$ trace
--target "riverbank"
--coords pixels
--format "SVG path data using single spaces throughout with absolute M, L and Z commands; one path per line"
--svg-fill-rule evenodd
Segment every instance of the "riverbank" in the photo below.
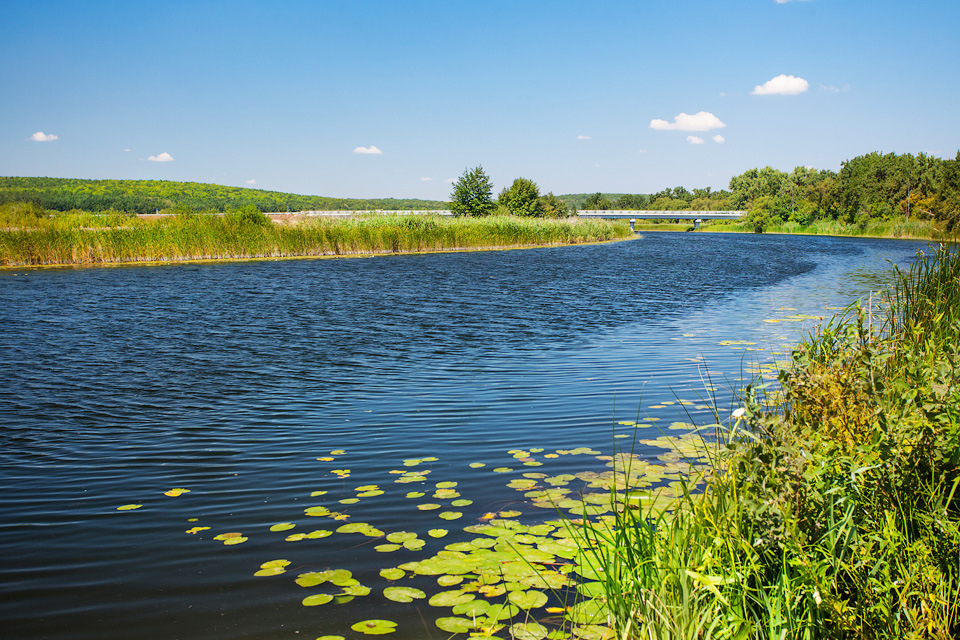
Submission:
M 834 220 L 818 220 L 804 226 L 795 222 L 782 222 L 769 225 L 765 228 L 764 233 L 771 234 L 803 235 L 819 235 L 843 237 L 862 237 L 925 240 L 945 240 L 950 237 L 935 226 L 931 220 L 869 220 L 862 224 L 849 224 Z M 701 232 L 732 233 L 755 233 L 755 229 L 746 222 L 734 221 L 704 221 L 696 231 Z M 637 221 L 634 228 L 639 231 L 695 232 L 693 223 L 687 221 L 665 222 L 656 223 Z
M 800 344 L 793 354 L 792 367 L 779 373 L 780 392 L 766 397 L 762 386 L 746 388 L 742 407 L 703 434 L 708 446 L 692 454 L 677 444 L 682 456 L 708 456 L 712 470 L 704 491 L 692 491 L 693 480 L 681 478 L 682 494 L 667 511 L 637 507 L 630 492 L 611 494 L 618 515 L 612 524 L 579 525 L 583 552 L 596 567 L 605 605 L 620 638 L 645 637 L 712 638 L 953 638 L 960 633 L 960 378 L 956 345 L 960 340 L 960 253 L 943 248 L 934 254 L 919 257 L 910 271 L 897 272 L 894 287 L 873 304 L 852 307 Z
M 518 248 L 594 243 L 633 237 L 626 223 L 574 219 L 540 219 L 497 216 L 482 218 L 452 218 L 432 216 L 361 215 L 345 219 L 308 218 L 273 221 L 257 211 L 235 211 L 222 216 L 198 214 L 145 219 L 122 215 L 75 213 L 52 216 L 23 213 L 7 206 L 0 213 L 0 267 L 47 266 L 90 266 L 118 264 L 357 256 Z

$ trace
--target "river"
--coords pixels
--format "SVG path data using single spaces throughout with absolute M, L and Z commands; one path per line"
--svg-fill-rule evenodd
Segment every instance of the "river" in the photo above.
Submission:
M 596 455 L 634 438 L 630 421 L 649 417 L 638 436 L 657 438 L 673 421 L 711 422 L 710 397 L 727 416 L 743 378 L 755 367 L 782 357 L 823 316 L 882 287 L 893 264 L 906 264 L 924 244 L 906 241 L 666 232 L 624 242 L 581 247 L 349 259 L 0 271 L 0 626 L 8 639 L 198 639 L 360 637 L 350 625 L 373 617 L 397 622 L 393 638 L 445 638 L 432 620 L 450 614 L 426 603 L 400 604 L 383 597 L 382 569 L 428 555 L 469 536 L 462 530 L 494 512 L 515 511 L 527 523 L 554 517 L 506 484 L 528 472 L 560 474 L 605 468 Z M 317 504 L 386 532 L 416 531 L 426 544 L 420 550 L 375 551 L 385 539 L 345 533 L 288 542 L 289 534 L 343 525 L 303 513 Z M 297 573 L 345 567 L 371 594 L 307 608 Z M 447 522 L 417 505 L 432 500 L 463 515 Z M 273 558 L 292 563 L 281 576 L 253 576 Z M 457 499 L 430 496 L 444 482 L 456 482 Z M 396 484 L 411 469 L 430 471 L 422 480 Z M 242 533 L 242 544 L 222 544 L 221 533 Z M 431 580 L 418 581 L 427 595 L 444 590 Z M 442 540 L 426 534 L 439 526 L 450 531 Z M 582 448 L 586 455 L 557 454 Z

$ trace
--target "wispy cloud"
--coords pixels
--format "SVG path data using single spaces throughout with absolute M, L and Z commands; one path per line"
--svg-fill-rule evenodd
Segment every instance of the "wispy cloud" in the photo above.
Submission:
M 255 185 L 257 184 L 257 180 L 255 179 L 250 179 L 245 181 L 245 184 L 251 185 Z
M 850 85 L 846 84 L 841 88 L 832 85 L 828 85 L 820 84 L 818 89 L 825 91 L 838 93 L 841 92 L 846 92 L 850 90 Z
M 124 147 L 123 152 L 131 152 L 131 149 L 129 148 L 125 148 Z
M 353 151 L 354 154 L 367 155 L 382 155 L 382 150 L 375 146 L 371 146 L 367 147 L 357 146 Z
M 650 128 L 658 130 L 701 131 L 707 131 L 713 129 L 722 128 L 726 126 L 719 118 L 710 112 L 701 111 L 692 115 L 685 113 L 679 113 L 671 123 L 661 119 L 653 119 L 650 124 Z
M 713 141 L 719 144 L 721 144 L 725 142 L 725 138 L 721 135 L 717 134 L 712 137 Z
M 809 87 L 809 83 L 803 78 L 782 74 L 775 77 L 761 85 L 757 85 L 751 93 L 754 95 L 796 95 L 807 91 Z
M 592 136 L 583 135 L 579 135 L 575 138 L 578 140 L 591 140 L 592 138 Z
M 171 162 L 175 160 L 168 152 L 163 152 L 157 155 L 152 155 L 147 158 L 148 161 L 159 162 Z
M 46 134 L 41 131 L 38 131 L 31 135 L 30 139 L 34 141 L 41 142 L 48 142 L 57 140 L 59 136 L 52 134 Z
M 704 144 L 704 140 L 701 138 L 697 136 L 692 135 L 688 135 L 686 139 L 688 143 L 693 144 Z
M 433 180 L 433 178 L 431 177 L 421 177 L 420 180 L 422 182 L 428 182 Z
M 454 178 L 448 178 L 443 180 L 445 181 L 443 182 L 450 184 L 452 184 L 456 182 L 456 179 Z

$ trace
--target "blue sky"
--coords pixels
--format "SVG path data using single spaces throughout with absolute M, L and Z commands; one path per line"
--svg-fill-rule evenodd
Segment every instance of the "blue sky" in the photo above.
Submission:
M 483 165 L 498 190 L 520 176 L 536 181 L 544 193 L 615 192 L 649 193 L 671 186 L 726 188 L 732 175 L 767 165 L 788 171 L 799 164 L 838 171 L 843 161 L 868 152 L 927 153 L 952 159 L 960 146 L 960 4 L 954 0 L 877 1 L 805 0 L 562 2 L 362 1 L 241 1 L 67 2 L 10 0 L 0 3 L 0 175 L 187 180 L 327 196 L 447 199 L 451 184 L 466 168 Z

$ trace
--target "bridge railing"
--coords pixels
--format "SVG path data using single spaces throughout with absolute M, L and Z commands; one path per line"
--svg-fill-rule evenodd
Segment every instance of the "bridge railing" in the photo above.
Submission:
M 694 211 L 690 210 L 676 211 L 642 210 L 583 210 L 578 212 L 578 216 L 588 218 L 625 219 L 649 219 L 672 220 L 734 220 L 739 219 L 745 215 L 746 211 Z

